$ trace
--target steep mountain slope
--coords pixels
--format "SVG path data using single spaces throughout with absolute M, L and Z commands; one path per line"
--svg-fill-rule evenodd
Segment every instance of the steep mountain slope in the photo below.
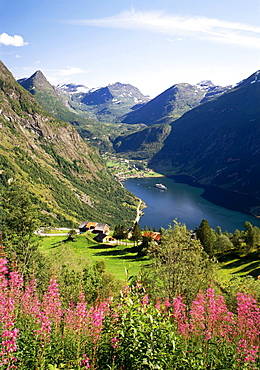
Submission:
M 60 90 L 51 85 L 47 80 L 43 73 L 38 69 L 31 77 L 27 78 L 19 79 L 18 82 L 35 97 L 38 102 L 44 109 L 50 113 L 54 114 L 58 118 L 62 118 L 66 114 L 71 114 L 73 118 L 73 111 L 69 112 L 68 111 L 70 108 L 69 97 Z
M 131 134 L 120 136 L 116 138 L 113 144 L 115 151 L 120 154 L 132 159 L 151 159 L 163 146 L 165 140 L 169 134 L 171 130 L 171 126 L 166 124 L 155 124 Z
M 136 213 L 134 197 L 112 178 L 95 149 L 88 147 L 76 131 L 70 124 L 58 120 L 42 109 L 31 94 L 18 84 L 2 62 L 0 62 L 0 127 L 1 131 L 0 158 L 1 167 L 0 174 L 0 180 L 2 187 L 7 186 L 8 182 L 18 179 L 25 181 L 29 192 L 33 194 L 35 201 L 40 205 L 43 216 L 43 221 L 46 225 L 51 222 L 57 225 L 67 225 L 76 224 L 83 219 L 107 223 L 111 225 L 132 221 L 135 217 Z
M 181 115 L 199 105 L 200 103 L 218 96 L 229 90 L 230 87 L 215 86 L 211 81 L 203 81 L 196 85 L 191 85 L 187 83 L 183 83 L 174 85 L 138 109 L 122 117 L 122 122 L 130 124 L 143 123 L 149 126 L 158 123 L 169 123 L 179 118 Z
M 229 189 L 260 197 L 260 94 L 260 70 L 228 92 L 193 109 L 171 124 L 172 128 L 171 132 L 164 143 L 164 147 L 153 158 L 150 165 L 164 173 L 171 174 L 185 174 L 193 176 L 201 183 L 216 185 Z
M 51 85 L 46 78 L 42 72 L 38 70 L 31 77 L 27 78 L 19 79 L 18 82 L 35 97 L 38 102 L 43 108 L 45 110 L 53 115 L 57 118 L 70 123 L 74 124 L 75 126 L 82 125 L 80 126 L 89 125 L 95 125 L 95 121 L 96 120 L 92 121 L 97 117 L 86 114 L 85 116 L 78 114 L 76 107 L 73 107 L 70 96 L 70 92 L 73 87 L 67 85 L 61 89 Z M 75 84 L 73 89 L 76 89 Z M 78 88 L 76 91 L 78 92 Z

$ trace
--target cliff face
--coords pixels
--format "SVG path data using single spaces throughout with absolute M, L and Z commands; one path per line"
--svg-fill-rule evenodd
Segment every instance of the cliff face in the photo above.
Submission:
M 112 224 L 130 221 L 135 218 L 135 199 L 111 177 L 97 151 L 87 145 L 71 125 L 56 119 L 42 109 L 31 94 L 18 84 L 3 63 L 0 62 L 0 131 L 1 138 L 0 147 L 0 180 L 3 186 L 7 186 L 8 182 L 19 179 L 27 183 L 28 189 L 34 196 L 36 201 L 41 205 L 42 211 L 46 218 L 55 224 L 76 223 L 84 219 L 91 219 Z

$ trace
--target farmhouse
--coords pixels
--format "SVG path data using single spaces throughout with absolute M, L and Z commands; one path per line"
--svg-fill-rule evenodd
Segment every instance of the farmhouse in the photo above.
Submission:
M 115 237 L 114 239 L 112 236 L 104 234 L 105 233 L 98 233 L 96 237 L 94 239 L 99 242 L 108 242 L 115 241 Z
M 109 227 L 108 225 L 104 223 L 90 222 L 86 221 L 82 221 L 79 227 L 79 231 L 82 232 L 91 231 L 94 233 L 100 234 L 101 233 L 107 235 L 109 234 Z
M 106 235 L 109 234 L 109 226 L 107 224 L 101 223 L 97 223 L 97 224 L 94 229 L 93 232 L 94 233 L 102 233 Z
M 143 236 L 149 238 L 151 238 L 152 239 L 158 243 L 160 241 L 161 235 L 159 232 L 156 232 L 148 231 L 144 233 Z

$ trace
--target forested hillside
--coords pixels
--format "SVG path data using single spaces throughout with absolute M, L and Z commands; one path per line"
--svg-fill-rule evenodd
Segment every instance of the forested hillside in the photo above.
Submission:
M 186 174 L 194 177 L 198 182 L 220 186 L 230 190 L 237 191 L 260 197 L 260 154 L 259 150 L 260 134 L 260 72 L 258 71 L 231 90 L 216 99 L 208 101 L 188 112 L 171 124 L 172 129 L 164 144 L 163 148 L 152 159 L 150 165 L 166 174 Z
M 121 135 L 116 138 L 113 143 L 113 147 L 117 153 L 121 153 L 126 156 L 130 158 L 137 159 L 151 159 L 163 146 L 165 140 L 169 134 L 171 130 L 171 126 L 167 124 L 156 124 L 137 131 L 131 134 Z
M 1 141 L 0 145 L 1 175 L 0 180 L 3 188 L 16 181 L 25 183 L 29 191 L 42 210 L 44 224 L 52 223 L 56 225 L 76 225 L 83 219 L 105 222 L 111 225 L 120 222 L 131 222 L 136 216 L 135 198 L 111 177 L 97 151 L 85 143 L 76 131 L 70 124 L 56 119 L 42 109 L 31 94 L 18 84 L 1 61 L 0 68 L 0 107 Z

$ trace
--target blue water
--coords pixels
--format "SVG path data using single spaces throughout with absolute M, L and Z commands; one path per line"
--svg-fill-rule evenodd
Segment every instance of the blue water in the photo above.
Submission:
M 228 209 L 222 206 L 217 205 L 204 198 L 205 192 L 205 188 L 191 186 L 187 184 L 177 182 L 173 179 L 160 177 L 156 178 L 129 179 L 125 181 L 125 187 L 145 202 L 147 207 L 143 209 L 144 214 L 141 218 L 139 223 L 140 227 L 146 226 L 160 228 L 160 227 L 167 228 L 169 224 L 173 224 L 173 220 L 177 218 L 179 222 L 186 224 L 189 229 L 193 229 L 200 224 L 202 219 L 206 219 L 212 228 L 219 226 L 225 231 L 234 232 L 236 229 L 243 230 L 245 221 L 249 221 L 254 225 L 260 227 L 260 220 L 249 214 Z M 167 191 L 158 190 L 155 186 L 156 183 L 162 183 L 167 187 Z M 237 193 L 235 197 L 234 202 L 238 202 Z M 230 204 L 230 194 L 227 194 L 228 200 Z M 225 198 L 221 201 L 225 204 Z

